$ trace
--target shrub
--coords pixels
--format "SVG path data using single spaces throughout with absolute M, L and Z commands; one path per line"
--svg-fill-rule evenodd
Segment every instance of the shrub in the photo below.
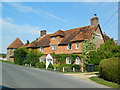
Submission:
M 38 52 L 38 51 L 31 50 L 27 55 L 26 58 L 27 62 L 33 66 L 35 66 L 36 63 L 39 62 L 40 55 L 41 57 L 43 54 Z
M 104 78 L 104 79 L 118 83 L 120 83 L 120 77 L 119 79 L 120 72 L 118 72 L 118 61 L 120 58 L 109 58 L 111 59 L 106 59 L 101 61 L 99 66 L 100 72 L 99 70 L 100 76 L 100 77 Z
M 23 65 L 25 60 L 26 60 L 26 56 L 28 52 L 28 50 L 26 48 L 22 47 L 19 48 L 14 51 L 14 63 L 16 64 Z
M 72 64 L 62 64 L 61 66 L 62 70 L 64 66 L 65 73 L 66 72 L 72 72 L 72 68 L 71 70 Z
M 53 67 L 59 68 L 60 66 L 60 64 L 53 64 Z
M 54 69 L 53 65 L 50 63 L 48 66 L 48 68 Z
M 99 71 L 99 65 L 95 65 L 94 67 L 94 71 Z
M 35 66 L 36 67 L 40 68 L 41 69 L 46 67 L 46 65 L 42 62 L 37 62 Z
M 73 64 L 71 68 L 71 69 L 75 68 L 76 71 L 79 71 L 80 69 L 80 65 Z

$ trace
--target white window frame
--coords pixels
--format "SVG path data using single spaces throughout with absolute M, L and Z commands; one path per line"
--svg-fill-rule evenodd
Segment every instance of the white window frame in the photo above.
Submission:
M 80 57 L 76 57 L 76 64 L 80 64 Z
M 56 36 L 52 37 L 52 40 L 55 40 L 56 38 Z
M 44 52 L 44 48 L 42 47 L 40 47 L 40 52 Z
M 53 45 L 52 46 L 52 50 L 56 50 L 57 48 L 56 49 L 56 44 L 55 44 Z
M 71 58 L 70 57 L 66 57 L 66 64 L 71 64 Z
M 45 58 L 41 57 L 40 56 L 39 62 L 44 62 L 45 60 Z
M 68 43 L 67 48 L 68 50 L 72 50 L 72 43 L 69 44 Z M 70 44 L 71 44 L 71 48 L 70 49 Z
M 76 42 L 76 49 L 79 49 L 79 42 Z

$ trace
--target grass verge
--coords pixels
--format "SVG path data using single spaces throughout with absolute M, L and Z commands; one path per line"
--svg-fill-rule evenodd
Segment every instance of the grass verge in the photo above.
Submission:
M 120 85 L 116 84 L 118 83 L 112 83 L 114 82 L 107 81 L 101 78 L 98 77 L 100 76 L 96 76 L 94 77 L 90 77 L 91 80 L 97 83 L 108 86 L 109 87 L 115 88 L 119 88 L 120 86 Z
M 12 62 L 8 61 L 0 60 L 1 62 L 5 62 L 11 64 L 15 64 Z

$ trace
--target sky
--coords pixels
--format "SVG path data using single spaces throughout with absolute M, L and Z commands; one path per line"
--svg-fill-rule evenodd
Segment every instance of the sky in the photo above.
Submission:
M 36 38 L 40 37 L 40 30 L 46 30 L 48 35 L 49 34 L 55 32 L 58 30 L 66 30 L 81 27 L 90 25 L 90 18 L 91 18 L 96 14 L 99 19 L 99 23 L 102 29 L 102 32 L 104 32 L 110 37 L 116 39 L 114 40 L 118 40 L 118 11 L 117 13 L 118 7 L 118 2 L 3 2 L 1 3 L 0 4 L 0 12 L 1 10 L 2 14 L 0 14 L 0 28 L 2 31 L 2 40 L 0 40 L 0 43 L 2 43 L 2 49 L 0 50 L 0 54 L 1 52 L 6 53 L 6 48 L 10 45 L 12 41 L 14 41 L 17 37 L 21 39 L 23 43 L 26 43 L 28 39 L 30 42 L 35 40 Z

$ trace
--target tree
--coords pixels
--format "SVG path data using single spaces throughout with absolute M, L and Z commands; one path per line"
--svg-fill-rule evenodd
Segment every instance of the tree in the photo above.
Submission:
M 27 40 L 27 44 L 29 44 L 29 40 Z
M 25 60 L 26 60 L 26 56 L 28 52 L 28 50 L 26 48 L 22 47 L 19 48 L 14 51 L 14 63 L 16 64 L 23 65 Z
M 33 50 L 31 50 L 27 55 L 26 57 L 27 63 L 33 65 L 31 66 L 35 66 L 36 63 L 39 62 L 40 55 L 41 57 L 43 54 Z
M 96 45 L 94 43 L 95 39 L 94 41 L 95 37 L 95 35 L 93 35 L 90 40 L 86 40 L 82 42 L 82 54 L 84 61 L 85 64 L 88 64 L 90 61 L 90 52 L 95 51 L 96 51 Z
M 119 45 L 116 43 L 115 43 L 113 39 L 109 39 L 111 40 L 108 40 L 97 49 L 97 53 L 101 56 L 101 59 L 105 59 L 115 57 L 120 57 L 120 45 Z
M 6 54 L 2 54 L 2 58 L 6 58 Z

